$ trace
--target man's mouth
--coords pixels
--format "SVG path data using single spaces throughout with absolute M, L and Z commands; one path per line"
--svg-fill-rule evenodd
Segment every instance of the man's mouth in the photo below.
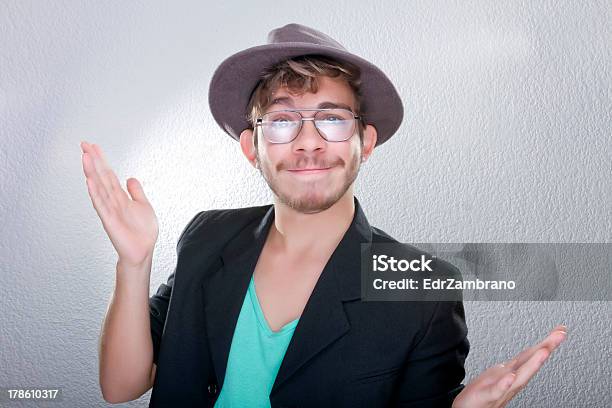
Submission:
M 301 174 L 299 175 L 323 173 L 333 168 L 331 167 L 308 167 L 310 168 L 290 169 L 287 170 L 293 174 Z

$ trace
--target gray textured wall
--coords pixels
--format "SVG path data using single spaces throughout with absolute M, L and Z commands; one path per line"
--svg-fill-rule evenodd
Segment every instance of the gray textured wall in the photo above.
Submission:
M 357 193 L 372 224 L 407 242 L 612 242 L 611 191 L 612 5 L 607 1 L 457 2 L 401 1 L 374 2 L 336 1 L 224 3 L 135 1 L 127 2 L 29 1 L 1 0 L 0 11 L 0 193 L 2 294 L 0 298 L 0 386 L 63 387 L 66 406 L 105 406 L 98 387 L 97 343 L 100 326 L 114 283 L 115 253 L 91 205 L 82 172 L 79 140 L 100 143 L 121 180 L 133 176 L 140 179 L 159 217 L 160 231 L 151 279 L 151 294 L 174 268 L 176 239 L 187 221 L 199 210 L 264 204 L 271 201 L 266 186 L 239 153 L 239 146 L 214 125 L 207 104 L 208 82 L 217 64 L 230 53 L 263 42 L 269 29 L 291 22 L 301 22 L 331 34 L 351 50 L 376 62 L 395 81 L 405 103 L 406 118 L 398 134 L 368 160 L 358 180 Z M 557 322 L 569 325 L 569 338 L 512 406 L 519 407 L 610 407 L 611 387 L 611 302 L 476 302 L 466 304 L 472 351 L 467 362 L 468 378 L 543 337 Z M 125 406 L 147 406 L 149 393 Z

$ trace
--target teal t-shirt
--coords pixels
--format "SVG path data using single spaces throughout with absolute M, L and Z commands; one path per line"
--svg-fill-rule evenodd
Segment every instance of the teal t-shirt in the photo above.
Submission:
M 295 319 L 284 326 L 277 332 L 272 331 L 267 322 L 256 295 L 254 280 L 252 276 L 237 322 L 230 349 L 224 381 L 219 397 L 214 406 L 219 408 L 242 407 L 270 407 L 269 395 L 287 348 L 299 319 Z

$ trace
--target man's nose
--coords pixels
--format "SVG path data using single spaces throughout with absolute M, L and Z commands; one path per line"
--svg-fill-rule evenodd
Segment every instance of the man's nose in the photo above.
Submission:
M 326 147 L 326 141 L 319 133 L 315 126 L 314 121 L 309 118 L 305 118 L 302 124 L 302 126 L 293 144 L 295 150 L 313 151 L 323 149 Z

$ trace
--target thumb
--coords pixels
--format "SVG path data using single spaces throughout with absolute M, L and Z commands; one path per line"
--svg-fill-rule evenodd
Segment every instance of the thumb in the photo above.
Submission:
M 126 183 L 128 191 L 132 199 L 136 201 L 144 203 L 148 203 L 148 199 L 146 197 L 141 184 L 136 178 L 129 178 Z

